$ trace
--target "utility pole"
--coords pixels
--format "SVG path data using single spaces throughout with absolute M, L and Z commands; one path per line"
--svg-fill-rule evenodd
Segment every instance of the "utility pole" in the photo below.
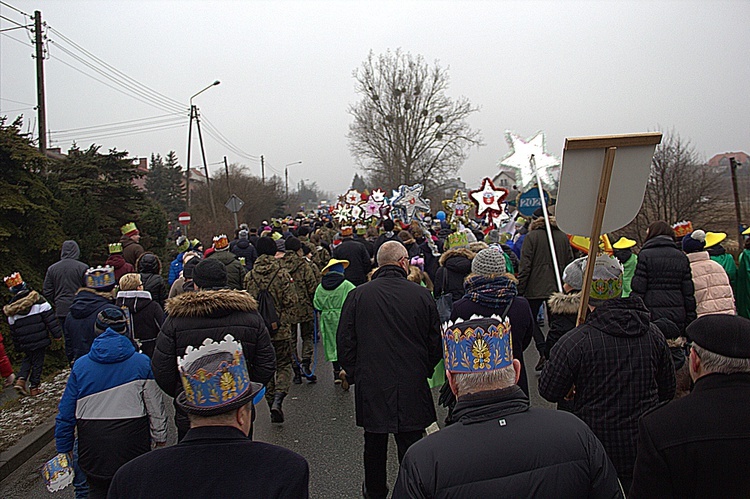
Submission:
M 190 108 L 190 114 L 189 123 L 188 138 L 187 161 L 187 169 L 186 173 L 187 183 L 187 209 L 189 210 L 191 202 L 191 172 L 190 168 L 191 156 L 191 140 L 192 126 L 194 115 L 193 105 L 191 103 Z
M 226 156 L 223 157 L 224 163 L 226 176 L 226 180 L 228 192 L 229 193 L 227 194 L 231 196 L 232 192 L 231 191 L 229 177 L 229 171 L 228 167 L 227 158 Z
M 262 181 L 262 185 L 266 184 L 265 183 L 265 173 L 264 160 L 264 156 L 262 155 L 260 156 L 261 162 L 261 169 Z
M 34 19 L 35 33 L 36 62 L 37 76 L 37 96 L 39 139 L 39 149 L 42 154 L 46 156 L 47 146 L 46 121 L 46 112 L 44 82 L 44 54 L 42 24 L 42 16 L 40 11 L 35 11 Z M 45 166 L 43 173 L 47 174 Z
M 736 215 L 736 226 L 738 234 L 738 242 L 740 246 L 740 253 L 742 249 L 742 244 L 743 238 L 742 239 L 741 219 L 741 207 L 738 193 L 738 189 L 736 175 L 736 170 L 738 166 L 736 159 L 734 157 L 730 157 L 730 168 L 732 184 L 733 188 L 735 209 Z
M 288 202 L 289 195 L 288 192 L 288 167 L 285 167 L 285 193 L 286 201 Z
M 211 206 L 213 220 L 216 220 L 217 218 L 214 200 L 210 183 L 210 177 L 207 165 L 205 154 L 204 144 L 202 138 L 202 134 L 200 124 L 199 114 L 197 106 L 195 106 L 195 117 L 201 150 L 202 157 L 206 179 L 207 188 L 209 193 L 209 199 Z

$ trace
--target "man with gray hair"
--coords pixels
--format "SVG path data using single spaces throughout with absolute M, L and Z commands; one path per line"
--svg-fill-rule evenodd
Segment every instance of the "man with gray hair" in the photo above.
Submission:
M 373 275 L 372 280 L 352 290 L 344 302 L 337 331 L 338 360 L 348 383 L 355 386 L 356 425 L 364 428 L 364 458 L 365 480 L 362 494 L 367 498 L 385 498 L 388 494 L 386 466 L 389 434 L 394 434 L 400 462 L 409 446 L 423 437 L 425 428 L 436 421 L 435 407 L 427 381 L 441 357 L 440 321 L 435 301 L 428 289 L 407 280 L 409 260 L 406 248 L 398 241 L 387 241 L 381 246 L 377 254 L 378 269 Z
M 750 320 L 739 316 L 717 314 L 702 316 L 688 326 L 686 332 L 693 342 L 689 358 L 690 373 L 695 383 L 692 393 L 644 415 L 639 424 L 639 435 L 633 482 L 629 497 L 750 497 L 750 462 L 745 458 L 750 442 L 750 414 L 747 409 L 750 398 Z
M 567 497 L 617 498 L 623 495 L 613 466 L 600 442 L 586 424 L 571 414 L 554 410 L 530 407 L 529 399 L 517 384 L 522 364 L 512 356 L 511 323 L 509 318 L 475 316 L 472 320 L 448 323 L 443 333 L 444 353 L 447 379 L 458 400 L 453 414 L 455 423 L 412 445 L 402 461 L 393 498 L 474 497 Z

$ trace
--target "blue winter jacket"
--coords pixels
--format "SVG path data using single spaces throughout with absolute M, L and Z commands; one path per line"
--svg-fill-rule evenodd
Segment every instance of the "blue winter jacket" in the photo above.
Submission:
M 165 443 L 167 435 L 166 414 L 160 389 L 156 385 L 150 365 L 150 360 L 146 355 L 137 353 L 131 339 L 108 328 L 94 340 L 90 352 L 77 360 L 73 366 L 64 392 L 58 407 L 55 430 L 56 447 L 59 454 L 73 451 L 75 427 L 77 427 L 79 444 L 79 464 L 89 479 L 108 481 L 123 464 L 150 450 L 151 440 Z
M 170 287 L 174 282 L 176 280 L 180 277 L 180 273 L 183 269 L 183 258 L 184 252 L 180 252 L 176 257 L 170 264 L 169 272 L 168 277 L 168 283 Z

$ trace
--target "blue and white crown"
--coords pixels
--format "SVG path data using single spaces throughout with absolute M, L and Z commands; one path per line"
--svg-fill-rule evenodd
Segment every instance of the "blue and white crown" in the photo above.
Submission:
M 442 328 L 445 368 L 449 372 L 470 373 L 497 370 L 511 365 L 513 360 L 511 341 L 511 325 L 508 316 L 503 319 L 498 316 L 484 317 L 474 315 L 468 320 L 461 320 L 445 323 Z

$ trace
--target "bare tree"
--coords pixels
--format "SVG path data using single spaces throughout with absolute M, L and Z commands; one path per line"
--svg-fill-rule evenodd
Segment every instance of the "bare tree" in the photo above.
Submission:
M 455 176 L 466 157 L 468 147 L 483 145 L 480 133 L 469 126 L 467 119 L 476 109 L 464 96 L 454 100 L 445 95 L 449 81 L 448 71 L 436 63 L 430 68 L 421 55 L 413 56 L 398 50 L 377 56 L 371 51 L 361 67 L 353 72 L 357 92 L 362 99 L 348 109 L 354 119 L 349 128 L 349 146 L 359 165 L 369 178 L 370 184 L 389 189 L 395 188 L 402 184 L 426 183 L 441 184 L 447 179 Z

